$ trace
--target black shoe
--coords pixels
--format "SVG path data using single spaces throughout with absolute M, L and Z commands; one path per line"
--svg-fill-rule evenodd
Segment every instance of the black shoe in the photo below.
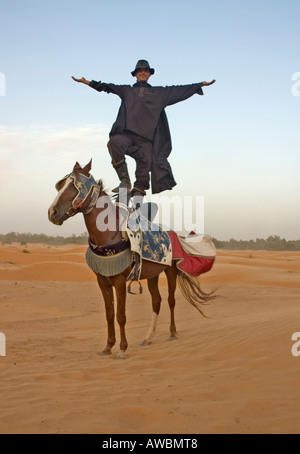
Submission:
M 146 191 L 138 188 L 136 187 L 134 187 L 131 192 L 131 195 L 132 197 L 137 196 L 144 196 L 142 197 L 146 196 Z
M 112 192 L 115 193 L 119 193 L 121 189 L 126 189 L 129 194 L 130 194 L 132 186 L 130 182 L 128 183 L 129 182 L 124 182 L 122 181 L 119 186 L 113 189 Z

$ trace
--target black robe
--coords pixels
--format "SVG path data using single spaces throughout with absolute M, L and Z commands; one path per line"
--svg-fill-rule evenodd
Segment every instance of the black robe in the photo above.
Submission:
M 137 83 L 133 86 L 108 84 L 100 82 L 92 81 L 89 86 L 100 92 L 112 93 L 118 95 L 122 101 L 121 106 L 116 120 L 109 135 L 121 134 L 126 131 L 130 131 L 147 139 L 153 141 L 153 155 L 151 173 L 152 194 L 161 193 L 166 190 L 171 190 L 176 184 L 168 158 L 172 149 L 172 145 L 170 132 L 167 117 L 164 109 L 168 106 L 185 100 L 196 94 L 203 95 L 202 87 L 202 83 L 181 86 L 159 87 L 153 87 L 145 82 Z

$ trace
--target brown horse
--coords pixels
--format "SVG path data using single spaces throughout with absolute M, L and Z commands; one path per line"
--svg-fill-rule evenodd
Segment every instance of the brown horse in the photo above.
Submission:
M 83 168 L 76 162 L 72 173 L 60 181 L 56 186 L 58 195 L 49 210 L 49 219 L 53 224 L 61 225 L 69 218 L 80 212 L 84 215 L 85 222 L 90 238 L 90 243 L 103 249 L 108 245 L 111 247 L 115 245 L 123 244 L 125 240 L 120 229 L 120 211 L 103 189 L 102 180 L 98 185 L 90 174 L 91 162 Z M 155 336 L 158 317 L 162 299 L 158 288 L 159 275 L 164 272 L 167 277 L 169 296 L 168 300 L 171 314 L 170 341 L 177 338 L 174 313 L 175 305 L 175 294 L 178 276 L 184 296 L 204 315 L 195 302 L 202 304 L 214 298 L 213 294 L 203 292 L 200 287 L 179 272 L 175 264 L 168 266 L 144 260 L 142 264 L 141 279 L 147 279 L 150 293 L 152 298 L 153 314 L 149 331 L 142 345 L 150 344 Z M 128 346 L 125 332 L 126 316 L 127 279 L 132 268 L 131 262 L 122 272 L 112 276 L 105 276 L 95 273 L 104 298 L 108 328 L 107 346 L 101 354 L 109 356 L 116 342 L 115 329 L 115 314 L 113 288 L 115 288 L 117 303 L 117 319 L 120 329 L 121 340 L 120 345 L 120 351 L 117 358 L 125 359 Z M 108 229 L 98 229 L 97 220 L 102 215 L 113 220 Z M 101 203 L 103 197 L 106 203 Z

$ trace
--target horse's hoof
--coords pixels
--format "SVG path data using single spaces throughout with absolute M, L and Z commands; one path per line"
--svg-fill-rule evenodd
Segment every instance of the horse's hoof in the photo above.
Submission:
M 173 336 L 174 335 L 171 335 L 168 340 L 170 341 L 174 341 L 178 339 L 177 335 Z
M 141 346 L 148 346 L 152 344 L 152 341 L 149 341 L 146 339 L 145 338 L 141 344 Z
M 112 354 L 111 350 L 106 349 L 100 353 L 100 356 L 107 357 L 107 356 L 111 356 Z
M 124 360 L 127 359 L 126 352 L 121 350 L 120 351 L 117 356 L 116 359 L 120 360 Z

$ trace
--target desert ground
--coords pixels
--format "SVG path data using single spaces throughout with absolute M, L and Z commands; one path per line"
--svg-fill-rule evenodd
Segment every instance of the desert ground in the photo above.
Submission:
M 207 319 L 203 318 L 183 297 L 178 289 L 176 313 L 178 340 L 169 342 L 169 316 L 166 281 L 161 279 L 162 306 L 157 337 L 151 345 L 142 347 L 141 343 L 148 330 L 152 311 L 146 282 L 142 296 L 129 295 L 127 309 L 127 334 L 129 345 L 127 360 L 117 360 L 118 345 L 111 357 L 102 357 L 100 353 L 106 345 L 106 323 L 103 301 L 93 274 L 85 263 L 85 247 L 71 245 L 60 247 L 41 245 L 22 246 L 14 244 L 0 247 L 0 331 L 6 336 L 6 356 L 0 357 L 0 433 L 40 434 L 47 433 L 152 434 L 265 433 L 300 433 L 300 357 L 292 356 L 292 334 L 300 331 L 300 252 L 235 251 L 218 251 L 216 263 L 212 271 L 201 278 L 205 291 L 216 287 L 219 297 L 204 309 Z

